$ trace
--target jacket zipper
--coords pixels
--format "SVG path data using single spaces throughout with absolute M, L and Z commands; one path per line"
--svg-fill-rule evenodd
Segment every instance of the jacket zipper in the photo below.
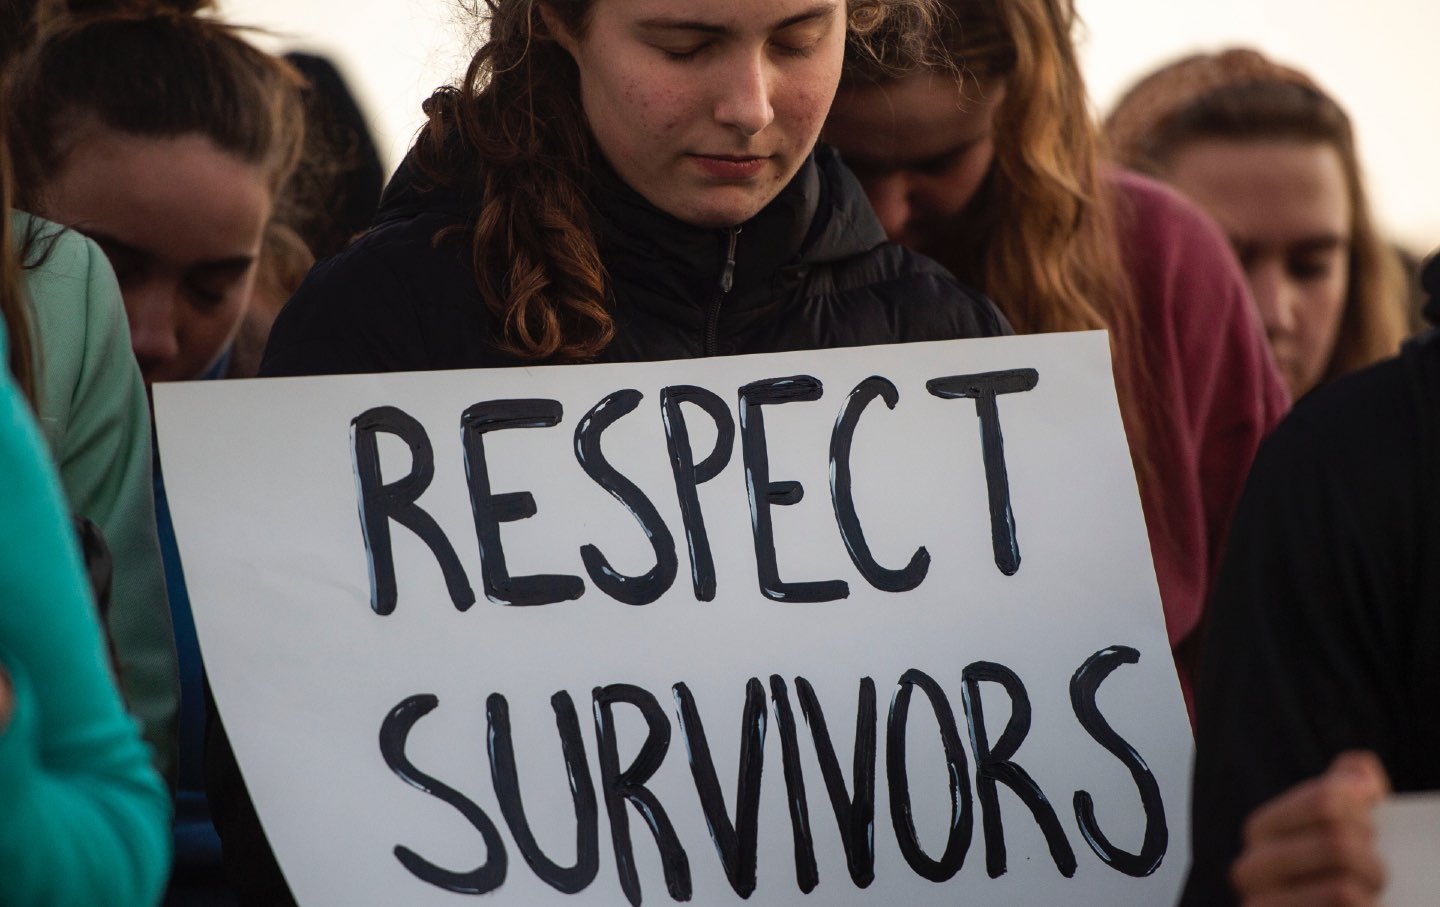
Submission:
M 712 300 L 708 308 L 702 347 L 702 355 L 707 356 L 718 355 L 718 322 L 725 299 L 733 286 L 737 242 L 741 227 L 736 226 L 729 228 L 727 256 L 719 278 L 719 292 Z

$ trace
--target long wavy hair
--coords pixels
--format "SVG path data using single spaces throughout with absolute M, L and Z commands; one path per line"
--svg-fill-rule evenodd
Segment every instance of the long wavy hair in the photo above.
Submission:
M 1118 161 L 1164 180 L 1176 155 L 1184 147 L 1206 139 L 1249 141 L 1279 140 L 1328 145 L 1338 152 L 1351 210 L 1348 283 L 1337 341 L 1321 380 L 1326 381 L 1394 355 L 1406 333 L 1406 285 L 1399 257 L 1379 232 L 1369 206 L 1351 121 L 1340 105 L 1304 72 L 1273 62 L 1254 50 L 1236 48 L 1217 53 L 1189 56 L 1156 70 L 1128 91 L 1109 116 L 1105 126 Z
M 1079 21 L 1072 0 L 943 0 L 944 17 L 934 35 L 938 52 L 948 59 L 966 86 L 1000 80 L 1006 87 L 993 119 L 995 159 L 981 187 L 966 209 L 967 224 L 945 261 L 962 278 L 990 296 L 1020 334 L 1101 329 L 1111 332 L 1117 390 L 1141 485 L 1146 485 L 1152 472 L 1144 412 L 1150 406 L 1148 345 L 1141 341 L 1135 300 L 1121 254 L 1117 201 L 1101 175 L 1101 146 L 1072 34 Z M 883 67 L 861 66 L 846 75 L 852 84 L 883 82 L 894 76 Z
M 615 329 L 608 297 L 608 281 L 591 228 L 588 172 L 595 150 L 580 101 L 579 74 L 573 59 L 546 32 L 537 0 L 481 0 L 471 6 L 484 40 L 459 84 L 436 91 L 423 106 L 429 118 L 411 156 L 423 185 L 462 193 L 477 215 L 459 231 L 469 235 L 474 273 L 482 301 L 501 323 L 500 348 L 522 359 L 575 361 L 593 358 L 612 341 Z M 847 59 L 896 62 L 921 58 L 928 46 L 926 36 L 935 23 L 935 0 L 849 0 Z M 569 33 L 583 37 L 594 0 L 549 0 L 549 7 Z

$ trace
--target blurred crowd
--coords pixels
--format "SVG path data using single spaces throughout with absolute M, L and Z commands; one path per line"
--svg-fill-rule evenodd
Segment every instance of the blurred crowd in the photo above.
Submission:
M 1196 735 L 1191 869 L 1183 904 L 1379 903 L 1386 873 L 1374 837 L 1374 807 L 1391 792 L 1440 788 L 1440 501 L 1432 466 L 1440 460 L 1440 268 L 1394 245 L 1371 212 L 1350 117 L 1315 77 L 1248 47 L 1184 57 L 1145 76 L 1097 122 L 1078 66 L 1073 0 L 641 0 L 490 0 L 476 9 L 487 36 L 464 78 L 423 101 L 429 121 L 396 174 L 387 175 L 344 76 L 323 56 L 267 54 L 202 0 L 30 0 L 0 9 L 0 354 L 0 476 L 0 888 L 3 904 L 277 905 L 291 902 L 209 694 L 149 412 L 153 382 L 663 359 L 1051 331 L 1106 330 L 1177 673 Z M 807 281 L 773 279 L 803 265 Z

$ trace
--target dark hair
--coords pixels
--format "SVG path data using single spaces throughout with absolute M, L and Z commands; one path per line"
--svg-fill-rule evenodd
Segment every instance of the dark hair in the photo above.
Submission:
M 6 89 L 12 118 L 6 130 L 13 154 L 19 204 L 31 211 L 44 211 L 44 189 L 62 170 L 75 140 L 91 125 L 139 136 L 167 138 L 199 133 L 209 139 L 221 150 L 261 169 L 274 196 L 279 196 L 298 163 L 305 143 L 300 78 L 288 64 L 251 46 L 231 27 L 214 20 L 168 10 L 130 12 L 80 19 L 45 32 L 15 63 Z
M 9 341 L 8 360 L 7 365 L 24 395 L 33 405 L 36 399 L 34 349 L 22 283 L 21 255 L 14 234 L 10 212 L 13 207 L 9 157 L 5 141 L 0 137 L 0 318 L 3 322 Z M 4 98 L 0 96 L 0 127 L 5 123 Z
M 1349 276 L 1338 339 L 1321 380 L 1326 381 L 1394 355 L 1405 335 L 1404 275 L 1396 253 L 1382 237 L 1369 208 L 1351 121 L 1339 104 L 1305 73 L 1272 61 L 1254 50 L 1236 48 L 1217 53 L 1192 55 L 1158 69 L 1132 87 L 1114 108 L 1105 125 L 1116 157 L 1123 164 L 1164 180 L 1176 152 L 1201 140 L 1279 140 L 1328 145 L 1336 151 L 1343 171 L 1351 210 Z
M 422 180 L 471 197 L 479 214 L 468 228 L 474 270 L 482 300 L 502 323 L 501 348 L 522 358 L 577 360 L 593 357 L 613 339 L 614 326 L 607 299 L 607 280 L 592 233 L 586 181 L 592 141 L 581 106 L 578 71 L 572 58 L 546 33 L 538 0 L 478 0 L 472 7 L 486 36 L 459 85 L 438 90 L 424 105 L 429 119 L 412 156 Z M 927 45 L 923 37 L 933 18 L 933 0 L 849 0 L 850 51 L 893 64 Z M 548 8 L 571 34 L 583 36 L 593 0 L 548 0 Z
M 109 14 L 122 11 L 140 13 L 159 10 L 185 14 L 191 14 L 214 7 L 214 0 L 6 0 L 0 7 L 0 70 L 13 57 L 30 44 L 37 31 L 55 27 L 59 23 L 79 17 Z
M 0 5 L 0 70 L 3 70 L 8 61 L 26 45 L 33 34 L 36 6 L 34 0 L 8 0 Z

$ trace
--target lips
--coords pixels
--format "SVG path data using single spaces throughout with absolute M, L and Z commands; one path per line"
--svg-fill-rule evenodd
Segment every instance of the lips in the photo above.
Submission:
M 704 172 L 715 178 L 723 180 L 745 180 L 757 176 L 765 167 L 769 158 L 760 156 L 716 155 L 694 154 L 690 156 Z

